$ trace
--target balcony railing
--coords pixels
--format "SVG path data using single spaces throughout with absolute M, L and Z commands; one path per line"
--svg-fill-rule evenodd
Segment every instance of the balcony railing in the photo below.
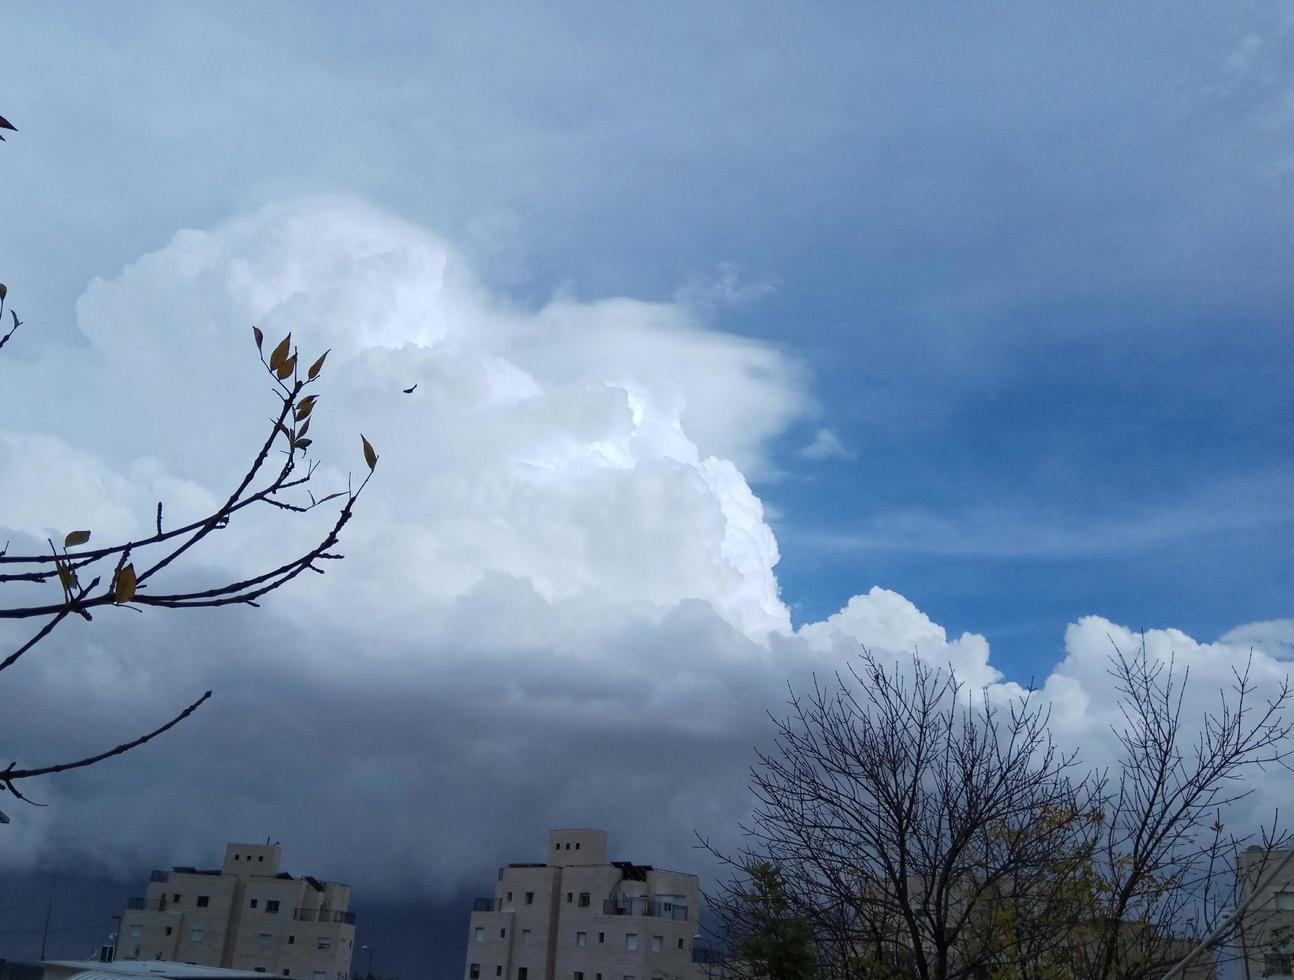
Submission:
M 293 911 L 293 919 L 298 921 L 354 924 L 356 920 L 355 913 L 347 911 L 337 911 L 325 909 L 298 908 Z
M 647 898 L 630 898 L 603 900 L 603 915 L 625 915 L 654 917 L 678 920 L 688 920 L 688 906 L 675 903 L 669 903 Z
M 483 898 L 474 898 L 472 911 L 477 912 L 483 912 L 498 911 L 501 907 L 501 901 L 494 898 L 487 897 Z

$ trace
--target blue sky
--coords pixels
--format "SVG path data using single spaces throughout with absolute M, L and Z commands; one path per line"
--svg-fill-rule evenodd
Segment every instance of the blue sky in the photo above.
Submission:
M 676 572 L 599 606 L 609 635 L 624 637 L 638 601 L 657 603 L 670 630 L 707 602 L 744 636 L 768 588 L 778 588 L 795 627 L 818 623 L 874 587 L 895 592 L 950 635 L 983 634 L 1006 680 L 1043 682 L 1074 648 L 1065 630 L 1087 615 L 1132 629 L 1176 629 L 1205 645 L 1246 624 L 1292 619 L 1294 431 L 1294 277 L 1294 21 L 1275 6 L 1183 4 L 932 7 L 749 4 L 662 5 L 74 5 L 50 3 L 8 17 L 2 110 L 19 128 L 0 152 L 5 197 L 0 269 L 31 328 L 6 365 L 34 380 L 46 363 L 149 340 L 131 324 L 152 322 L 158 344 L 172 343 L 167 310 L 202 311 L 185 275 L 195 262 L 176 232 L 200 228 L 231 267 L 255 254 L 294 267 L 266 205 L 310 224 L 314 200 L 352 201 L 310 228 L 351 228 L 344 255 L 372 237 L 418 251 L 432 234 L 489 299 L 457 308 L 507 313 L 541 337 L 551 314 L 677 340 L 717 357 L 713 386 L 693 385 L 679 424 L 702 453 L 733 459 L 744 484 L 703 472 L 740 509 L 748 483 L 781 555 L 772 578 L 758 533 L 733 583 L 689 566 L 685 544 L 657 556 Z M 92 435 L 94 405 L 44 404 L 35 384 L 10 427 L 52 434 L 113 468 L 131 432 Z M 501 550 L 463 574 L 463 594 L 510 574 L 551 603 L 625 570 L 612 561 L 554 574 Z M 557 389 L 564 375 L 536 351 L 479 344 Z M 150 449 L 205 488 L 210 459 Z M 620 548 L 623 513 L 583 540 Z M 103 389 L 139 382 L 108 352 Z M 212 298 L 238 339 L 247 307 Z M 594 641 L 551 626 L 551 649 Z M 535 541 L 535 553 L 560 553 L 557 530 Z M 622 314 L 598 303 L 618 296 L 644 305 Z M 139 431 L 165 446 L 166 430 L 141 417 Z M 743 765 L 721 738 L 712 757 Z M 522 602 L 499 585 L 499 603 Z

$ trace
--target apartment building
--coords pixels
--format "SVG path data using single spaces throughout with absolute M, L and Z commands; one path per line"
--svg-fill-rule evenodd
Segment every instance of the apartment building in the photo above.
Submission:
M 122 917 L 116 953 L 117 960 L 159 960 L 269 974 L 301 980 L 349 980 L 355 928 L 355 915 L 348 910 L 350 886 L 281 872 L 279 844 L 227 844 L 222 868 L 205 871 L 187 866 L 152 872 L 145 896 L 131 898 Z
M 593 829 L 550 830 L 544 863 L 510 864 L 500 869 L 493 897 L 475 899 L 470 919 L 464 980 L 692 980 L 705 974 L 692 963 L 692 938 L 697 932 L 700 891 L 697 876 L 625 862 L 607 862 L 607 832 Z
M 1265 882 L 1290 854 L 1289 850 L 1269 850 L 1253 845 L 1239 856 L 1237 870 L 1239 902 L 1247 900 L 1261 883 L 1264 887 L 1242 915 L 1236 942 L 1241 954 L 1238 976 L 1244 980 L 1258 980 L 1263 977 L 1294 978 L 1294 861 L 1273 880 Z

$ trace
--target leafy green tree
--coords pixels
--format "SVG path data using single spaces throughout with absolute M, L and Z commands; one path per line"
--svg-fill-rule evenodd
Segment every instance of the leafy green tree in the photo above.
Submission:
M 745 904 L 749 929 L 738 945 L 738 957 L 748 965 L 751 975 L 769 980 L 812 980 L 817 974 L 816 952 L 811 921 L 792 911 L 781 873 L 773 864 L 766 862 L 748 864 L 749 888 L 741 897 Z

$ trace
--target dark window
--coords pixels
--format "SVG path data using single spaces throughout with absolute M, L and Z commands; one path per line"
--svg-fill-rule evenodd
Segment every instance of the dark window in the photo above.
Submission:
M 555 851 L 560 851 L 561 847 L 560 841 L 559 843 L 555 843 Z
M 204 908 L 209 906 L 209 896 L 203 895 L 198 895 L 196 901 L 196 906 L 199 908 Z
M 580 849 L 580 842 L 576 842 L 575 845 L 575 849 L 578 850 Z
M 181 899 L 181 895 L 177 893 L 172 895 L 173 902 L 178 903 Z
M 235 853 L 234 860 L 236 861 L 240 860 L 240 855 L 236 854 Z
M 580 893 L 578 903 L 579 907 L 590 907 L 590 893 Z
M 173 926 L 165 926 L 165 935 L 169 936 L 172 935 L 173 930 Z
M 291 945 L 295 944 L 295 935 L 288 935 L 288 944 Z
M 528 976 L 528 967 L 518 967 L 518 980 L 527 980 Z
M 506 938 L 506 928 L 501 928 L 500 931 L 500 938 Z
M 513 899 L 513 895 L 511 891 L 507 891 L 506 901 L 511 902 Z
M 570 850 L 571 845 L 568 841 L 565 845 L 565 850 Z
M 477 980 L 480 976 L 480 965 L 476 963 L 471 963 L 469 971 L 469 977 L 473 980 Z
M 280 905 L 280 900 L 267 900 L 265 907 L 265 913 L 278 913 Z
M 584 975 L 582 971 L 573 971 L 573 980 L 584 980 Z
M 525 892 L 525 903 L 528 905 L 533 904 L 534 894 L 533 892 Z
M 258 862 L 263 862 L 263 856 L 258 856 L 257 859 Z
M 598 932 L 598 941 L 600 944 L 605 942 L 605 932 Z
M 254 967 L 254 972 L 259 973 L 265 973 L 266 971 L 265 967 Z
M 286 977 L 291 975 L 290 973 L 290 969 L 286 968 L 285 967 L 282 971 L 282 975 Z
M 502 965 L 496 965 L 496 969 L 495 976 L 499 978 L 502 974 Z
M 569 905 L 573 900 L 573 893 L 568 892 L 566 896 L 566 901 Z
M 249 907 L 252 909 L 258 908 L 258 899 L 252 898 L 249 903 Z
M 684 949 L 684 940 L 681 936 L 677 941 L 677 949 Z

